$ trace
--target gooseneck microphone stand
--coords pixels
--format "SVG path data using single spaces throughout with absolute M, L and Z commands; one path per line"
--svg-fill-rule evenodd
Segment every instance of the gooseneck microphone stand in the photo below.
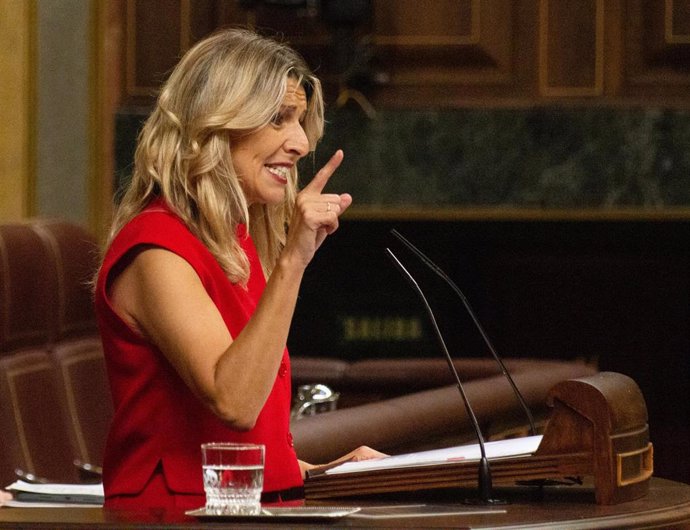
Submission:
M 407 279 L 422 301 L 433 326 L 436 336 L 443 351 L 450 369 L 455 379 L 467 413 L 470 419 L 476 435 L 480 451 L 480 460 L 478 472 L 478 482 L 480 499 L 468 499 L 464 502 L 470 504 L 475 504 L 479 503 L 489 505 L 505 504 L 506 501 L 494 498 L 490 465 L 486 453 L 484 438 L 474 412 L 471 406 L 438 325 L 432 309 L 419 285 L 390 249 L 386 248 L 387 253 L 403 276 Z
M 523 397 L 511 376 L 479 321 L 463 292 L 447 274 L 420 250 L 397 231 L 394 229 L 390 232 L 422 261 L 429 268 L 449 285 L 454 292 L 459 297 L 477 329 L 482 337 L 484 342 L 501 371 L 508 381 L 518 401 L 528 420 L 530 427 L 530 434 L 533 436 L 537 434 L 534 421 L 533 416 Z

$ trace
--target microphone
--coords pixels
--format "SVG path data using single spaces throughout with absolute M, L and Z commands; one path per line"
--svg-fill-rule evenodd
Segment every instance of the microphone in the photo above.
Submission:
M 445 281 L 457 295 L 461 300 L 472 320 L 482 337 L 484 342 L 509 383 L 516 397 L 528 420 L 530 427 L 530 435 L 537 435 L 533 416 L 523 397 L 511 376 L 479 321 L 465 296 L 458 286 L 437 265 L 420 250 L 397 231 L 394 229 L 390 232 L 411 251 L 426 265 L 435 273 Z
M 403 276 L 408 280 L 421 299 L 433 326 L 436 336 L 443 351 L 450 369 L 455 379 L 467 413 L 470 419 L 477 438 L 480 451 L 480 460 L 478 472 L 478 481 L 480 497 L 480 503 L 496 505 L 507 503 L 502 500 L 493 497 L 492 478 L 490 465 L 486 454 L 484 438 L 478 422 L 465 391 L 439 328 L 438 324 L 432 309 L 419 285 L 390 249 L 386 248 L 387 253 Z M 466 498 L 465 502 L 469 504 L 477 504 L 476 500 Z

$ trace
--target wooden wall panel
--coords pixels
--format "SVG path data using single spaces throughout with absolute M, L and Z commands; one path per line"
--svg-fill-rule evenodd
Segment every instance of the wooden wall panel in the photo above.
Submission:
M 424 105 L 430 100 L 449 102 L 480 96 L 507 95 L 513 96 L 525 91 L 525 82 L 520 77 L 515 58 L 517 32 L 516 27 L 517 8 L 514 2 L 503 0 L 437 0 L 431 9 L 422 8 L 415 0 L 401 0 L 395 3 L 384 0 L 374 0 L 374 6 L 372 39 L 375 46 L 375 59 L 386 81 L 377 94 L 378 100 L 399 105 Z
M 211 32 L 217 26 L 213 0 L 128 0 L 126 8 L 126 97 L 150 97 L 155 93 L 184 52 L 197 40 Z
M 686 99 L 690 85 L 690 0 L 669 0 L 652 2 L 641 0 L 628 0 L 624 19 L 625 68 L 622 81 L 624 95 L 651 97 L 663 96 Z
M 604 44 L 604 0 L 541 0 L 539 14 L 540 94 L 547 96 L 596 96 L 603 94 Z
M 327 26 L 321 21 L 318 10 L 300 6 L 287 6 L 258 2 L 252 7 L 243 7 L 239 0 L 225 0 L 221 2 L 222 8 L 218 21 L 219 25 L 245 25 L 259 29 L 262 33 L 275 34 L 280 39 L 286 39 L 297 47 L 308 46 L 321 46 L 330 43 Z
M 321 77 L 331 103 L 349 87 L 378 107 L 409 107 L 520 104 L 598 98 L 636 101 L 673 96 L 678 103 L 687 100 L 690 86 L 690 0 L 435 0 L 427 6 L 415 0 L 371 0 L 371 12 L 355 23 L 339 25 L 327 18 L 325 5 L 346 17 L 347 9 L 358 4 L 307 2 L 280 5 L 276 2 L 229 0 L 126 0 L 126 45 L 125 100 L 151 103 L 151 97 L 184 51 L 194 42 L 220 26 L 247 26 L 286 40 L 299 50 Z
M 182 48 L 180 27 L 182 10 L 178 0 L 161 0 L 157 2 L 146 2 L 129 0 L 127 6 L 127 95 L 132 96 L 147 96 L 159 87 L 163 74 L 175 65 L 175 60 Z
M 417 0 L 400 0 L 396 3 L 379 0 L 375 5 L 375 43 L 380 46 L 432 46 L 476 44 L 479 40 L 479 0 L 463 0 L 452 2 L 439 2 L 430 9 L 421 8 Z
M 690 0 L 666 0 L 664 28 L 666 42 L 670 44 L 690 44 Z
M 242 6 L 239 0 L 222 0 L 217 3 L 217 26 L 244 26 L 257 29 L 262 33 L 286 41 L 300 51 L 312 68 L 319 70 L 321 78 L 329 76 L 332 72 L 330 61 L 330 48 L 333 38 L 326 24 L 322 21 L 318 11 L 312 8 L 300 6 L 296 7 L 257 2 L 255 6 L 250 8 Z
M 428 82 L 464 82 L 479 83 L 488 76 L 495 80 L 496 74 L 504 78 L 510 62 L 510 46 L 512 34 L 511 6 L 505 2 L 489 0 L 481 3 L 477 0 L 451 1 L 438 1 L 433 9 L 424 10 L 413 0 L 402 0 L 394 4 L 383 0 L 375 1 L 374 26 L 374 42 L 377 48 L 377 54 L 389 59 L 394 76 L 393 82 L 408 83 L 412 81 L 419 82 L 421 73 Z

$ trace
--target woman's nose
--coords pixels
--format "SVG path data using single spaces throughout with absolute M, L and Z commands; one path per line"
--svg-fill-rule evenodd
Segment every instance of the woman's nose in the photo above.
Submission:
M 289 129 L 285 144 L 285 147 L 287 151 L 297 154 L 301 157 L 309 153 L 309 141 L 305 131 L 300 123 L 295 123 Z

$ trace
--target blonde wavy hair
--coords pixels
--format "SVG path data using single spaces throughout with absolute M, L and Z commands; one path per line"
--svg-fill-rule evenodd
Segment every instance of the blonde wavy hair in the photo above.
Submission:
M 308 100 L 304 129 L 312 152 L 323 133 L 324 124 L 323 97 L 320 82 L 311 72 L 299 54 L 286 45 L 244 29 L 224 29 L 199 42 L 186 53 L 163 86 L 154 109 L 139 134 L 132 179 L 117 209 L 108 240 L 108 245 L 123 226 L 139 213 L 154 199 L 161 197 L 208 248 L 233 282 L 245 284 L 249 275 L 249 264 L 236 236 L 237 224 L 245 223 L 257 247 L 266 276 L 270 275 L 285 241 L 287 225 L 293 210 L 298 186 L 297 168 L 292 168 L 284 202 L 276 206 L 258 204 L 248 205 L 232 163 L 231 146 L 234 139 L 267 126 L 279 111 L 285 95 L 288 78 L 296 79 L 306 91 Z

